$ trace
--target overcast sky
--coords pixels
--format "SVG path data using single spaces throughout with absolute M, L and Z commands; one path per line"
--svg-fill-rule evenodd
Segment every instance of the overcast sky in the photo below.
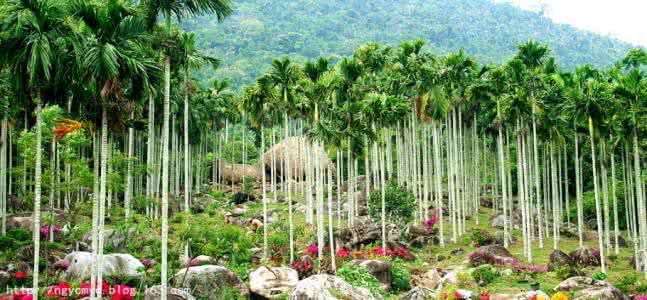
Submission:
M 638 45 L 647 46 L 647 18 L 644 16 L 647 11 L 647 0 L 494 0 L 501 2 L 510 2 L 525 9 L 538 10 L 541 6 L 546 7 L 547 16 L 554 20 L 557 23 L 564 23 L 572 25 L 576 27 L 598 33 L 612 36 L 625 41 Z

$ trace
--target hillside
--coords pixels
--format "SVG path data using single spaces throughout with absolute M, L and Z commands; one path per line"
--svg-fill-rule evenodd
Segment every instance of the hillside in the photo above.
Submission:
M 502 62 L 514 53 L 516 44 L 532 39 L 549 44 L 561 65 L 567 68 L 588 63 L 601 67 L 608 66 L 624 55 L 632 45 L 610 38 L 579 30 L 571 26 L 557 24 L 537 13 L 523 10 L 508 4 L 494 3 L 489 0 L 404 0 L 400 1 L 384 0 L 300 0 L 282 1 L 260 0 L 235 0 L 235 14 L 220 25 L 210 16 L 184 21 L 184 30 L 197 32 L 199 47 L 223 59 L 225 65 L 216 73 L 220 77 L 231 77 L 238 86 L 251 81 L 267 68 L 272 58 L 287 55 L 300 59 L 308 59 L 320 56 L 348 56 L 356 46 L 369 42 L 395 44 L 400 41 L 421 38 L 428 40 L 431 48 L 439 54 L 463 49 L 483 62 L 490 63 Z M 204 78 L 210 78 L 214 74 L 202 74 Z

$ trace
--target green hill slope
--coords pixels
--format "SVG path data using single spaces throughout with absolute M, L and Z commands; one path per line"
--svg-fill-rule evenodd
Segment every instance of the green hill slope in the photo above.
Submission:
M 183 28 L 197 32 L 200 47 L 223 59 L 224 65 L 215 75 L 233 78 L 236 85 L 249 83 L 266 69 L 273 58 L 283 55 L 289 55 L 301 60 L 322 56 L 348 56 L 356 46 L 369 42 L 395 44 L 400 41 L 421 38 L 429 41 L 429 45 L 437 54 L 462 49 L 475 56 L 482 62 L 495 63 L 504 61 L 514 53 L 516 44 L 532 39 L 549 44 L 561 65 L 567 68 L 588 63 L 601 67 L 609 66 L 625 54 L 632 45 L 607 37 L 575 29 L 571 26 L 557 24 L 537 13 L 526 11 L 508 4 L 494 3 L 489 0 L 281 0 L 235 0 L 235 14 L 220 25 L 213 16 L 184 21 Z M 211 78 L 214 74 L 208 72 L 202 78 Z

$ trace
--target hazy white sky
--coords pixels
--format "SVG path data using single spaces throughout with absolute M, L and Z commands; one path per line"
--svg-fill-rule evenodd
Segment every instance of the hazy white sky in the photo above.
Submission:
M 509 2 L 526 9 L 537 10 L 541 7 L 545 7 L 547 16 L 556 22 L 569 24 L 579 28 L 602 34 L 609 35 L 628 42 L 644 46 L 647 46 L 647 18 L 644 16 L 647 11 L 647 0 L 494 0 L 501 2 Z

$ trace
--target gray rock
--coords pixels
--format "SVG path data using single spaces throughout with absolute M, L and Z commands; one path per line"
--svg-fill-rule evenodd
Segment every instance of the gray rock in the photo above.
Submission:
M 366 289 L 362 288 L 355 288 L 339 277 L 327 274 L 318 274 L 299 281 L 288 298 L 290 300 L 373 300 L 378 299 L 374 296 Z
M 238 276 L 228 269 L 222 266 L 212 265 L 202 265 L 181 269 L 173 276 L 172 280 L 175 287 L 184 288 L 188 289 L 193 296 L 198 297 L 205 297 L 209 299 L 218 299 L 222 294 L 224 288 L 232 288 L 240 290 L 242 295 L 246 295 L 247 292 Z
M 187 292 L 181 289 L 167 287 L 167 300 L 195 300 L 195 298 Z M 146 289 L 145 291 L 144 300 L 156 300 L 161 299 L 161 294 L 162 290 L 161 285 L 157 285 Z
M 420 287 L 416 287 L 411 290 L 400 297 L 400 300 L 424 300 L 435 299 L 435 294 L 433 290 L 428 288 Z
M 102 269 L 104 276 L 117 275 L 132 277 L 139 277 L 143 276 L 144 265 L 136 258 L 129 254 L 118 254 L 109 254 L 103 255 Z M 91 275 L 92 263 L 95 259 L 94 255 L 89 252 L 73 252 L 64 257 L 64 259 L 69 265 L 65 273 L 65 278 L 69 280 L 82 280 L 89 279 Z
M 549 259 L 548 268 L 549 271 L 553 271 L 561 267 L 565 267 L 572 268 L 574 264 L 574 263 L 571 257 L 565 253 L 559 250 L 556 249 L 551 252 Z
M 571 258 L 577 265 L 582 266 L 600 266 L 599 251 L 597 256 L 595 250 L 588 248 L 582 247 L 584 248 L 579 248 L 568 254 Z
M 420 275 L 413 275 L 412 281 L 412 285 L 420 288 L 424 288 L 434 290 L 438 287 L 442 277 L 441 273 L 436 269 L 432 269 Z
M 10 274 L 8 272 L 4 271 L 0 271 L 0 290 L 5 290 L 5 288 L 9 282 L 11 278 Z
M 350 264 L 357 265 L 367 269 L 370 274 L 377 278 L 380 283 L 382 289 L 389 291 L 391 290 L 391 263 L 388 261 L 375 260 L 355 259 L 350 262 Z
M 298 275 L 297 271 L 288 267 L 267 267 L 263 266 L 258 268 L 250 273 L 249 277 L 250 287 L 250 291 L 253 296 L 258 296 L 264 299 L 276 299 L 280 298 L 284 295 L 289 294 L 299 281 Z
M 133 236 L 135 234 L 135 230 L 136 229 L 132 228 L 128 230 L 128 234 L 126 235 L 119 231 L 111 229 L 104 230 L 104 246 L 110 246 L 114 249 L 120 249 L 125 246 L 125 242 L 129 236 Z M 88 245 L 92 244 L 92 232 L 90 231 L 83 235 L 82 240 L 84 242 Z M 92 250 L 90 245 L 89 250 Z
M 571 299 L 576 300 L 596 299 L 603 300 L 629 300 L 630 298 L 625 294 L 605 281 L 601 281 L 586 277 L 580 276 L 569 278 L 561 282 L 555 289 L 557 291 L 563 291 L 574 292 L 575 296 Z

